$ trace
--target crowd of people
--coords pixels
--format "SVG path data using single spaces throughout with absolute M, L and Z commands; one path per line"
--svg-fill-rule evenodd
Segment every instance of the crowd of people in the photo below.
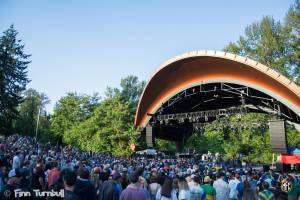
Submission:
M 178 200 L 278 200 L 284 199 L 293 200 L 300 200 L 300 178 L 295 174 L 276 173 L 271 170 L 267 171 L 245 167 L 238 166 L 234 160 L 224 161 L 221 156 L 214 157 L 211 153 L 205 161 L 196 157 L 188 158 L 178 158 L 170 156 L 148 158 L 144 156 L 137 156 L 129 158 L 80 151 L 76 148 L 68 146 L 62 147 L 47 145 L 42 146 L 31 137 L 13 135 L 0 140 L 0 190 L 2 199 L 56 199 L 79 200 Z

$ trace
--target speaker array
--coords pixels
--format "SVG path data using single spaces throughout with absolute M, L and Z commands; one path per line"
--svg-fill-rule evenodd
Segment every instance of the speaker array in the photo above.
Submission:
M 283 120 L 275 120 L 269 122 L 270 134 L 270 141 L 271 147 L 274 153 L 287 153 L 287 147 L 286 132 L 285 121 Z

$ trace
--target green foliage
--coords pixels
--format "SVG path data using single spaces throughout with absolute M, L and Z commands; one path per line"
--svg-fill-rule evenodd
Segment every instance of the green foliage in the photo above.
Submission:
M 300 131 L 295 129 L 293 126 L 288 126 L 287 131 L 287 137 L 288 145 L 291 146 L 295 147 L 300 148 Z
M 17 120 L 15 122 L 15 130 L 16 132 L 21 134 L 34 136 L 35 134 L 37 119 L 38 113 L 39 115 L 40 114 L 40 121 L 41 122 L 47 126 L 46 124 L 48 123 L 48 118 L 47 114 L 45 110 L 45 106 L 50 102 L 48 98 L 45 94 L 41 93 L 39 93 L 35 90 L 33 89 L 29 89 L 24 92 L 24 99 L 22 103 L 20 105 L 18 111 L 19 109 L 19 116 Z M 40 126 L 41 129 L 44 126 Z M 39 110 L 40 108 L 40 113 Z
M 37 134 L 37 139 L 42 143 L 46 143 L 50 142 L 55 143 L 56 139 L 53 134 L 51 130 L 50 123 L 50 115 L 46 112 L 45 107 L 50 101 L 48 97 L 44 93 L 40 93 L 33 89 L 28 89 L 23 93 L 24 98 L 23 102 L 19 105 L 18 109 L 19 113 L 19 117 L 14 120 L 14 132 L 22 135 L 26 135 L 35 136 L 36 132 L 37 121 L 39 121 L 38 127 Z M 37 119 L 39 114 L 39 120 Z
M 293 33 L 292 28 L 287 28 L 286 24 L 282 25 L 279 21 L 275 21 L 273 17 L 267 16 L 260 21 L 252 24 L 246 27 L 244 35 L 240 37 L 236 43 L 231 42 L 228 46 L 224 48 L 224 52 L 225 51 L 248 57 L 267 65 L 287 76 L 296 79 L 295 75 L 296 65 L 299 64 L 299 59 L 296 55 L 297 48 L 300 47 L 295 48 L 295 41 Z M 299 35 L 298 37 L 298 43 L 299 41 Z
M 139 82 L 137 77 L 131 75 L 121 80 L 121 89 L 115 88 L 108 88 L 106 92 L 106 96 L 103 100 L 99 102 L 99 98 L 96 96 L 79 95 L 75 93 L 70 93 L 65 97 L 61 98 L 55 107 L 51 122 L 52 131 L 61 138 L 64 143 L 76 146 L 84 150 L 91 150 L 95 152 L 103 152 L 121 156 L 126 156 L 131 155 L 130 144 L 137 144 L 136 140 L 139 134 L 138 130 L 133 127 L 134 118 L 136 106 L 144 85 L 144 82 Z
M 290 45 L 294 52 L 295 52 L 294 59 L 294 63 L 293 76 L 295 81 L 299 86 L 300 84 L 300 1 L 296 0 L 294 5 L 290 8 L 286 16 L 285 21 L 285 32 L 286 32 L 290 35 L 289 39 Z
M 227 159 L 241 154 L 245 160 L 253 162 L 270 162 L 272 158 L 272 154 L 270 146 L 269 137 L 267 130 L 269 117 L 264 114 L 249 113 L 241 115 L 239 114 L 231 116 L 228 118 L 224 117 L 217 120 L 205 126 L 204 129 L 205 129 L 203 133 L 194 133 L 191 138 L 187 141 L 186 148 L 190 148 L 197 149 L 201 153 L 207 153 L 207 151 L 211 151 L 213 153 L 220 152 L 224 153 L 225 158 Z
M 275 20 L 271 17 L 265 17 L 258 23 L 254 23 L 249 26 L 245 28 L 245 36 L 241 36 L 239 40 L 236 44 L 232 43 L 227 47 L 223 50 L 235 53 L 240 55 L 249 57 L 255 60 L 270 66 L 284 74 L 288 74 L 289 69 L 284 66 L 287 60 L 285 52 L 286 48 L 286 42 L 283 37 L 282 26 L 279 22 L 275 22 Z
M 222 146 L 224 138 L 223 139 L 223 134 L 220 122 L 215 121 L 205 127 L 205 129 L 203 133 L 194 133 L 188 140 L 186 144 L 186 148 L 198 149 L 200 153 L 207 153 L 207 151 L 210 151 L 214 153 L 219 152 L 223 152 L 223 148 Z
M 175 142 L 161 139 L 156 139 L 155 141 L 156 149 L 162 151 L 166 151 L 175 152 L 176 150 L 176 146 Z
M 96 94 L 92 96 L 86 95 L 80 95 L 76 93 L 68 93 L 67 96 L 61 98 L 56 105 L 54 109 L 53 115 L 51 119 L 51 128 L 54 134 L 62 139 L 64 137 L 68 130 L 75 126 L 78 126 L 79 123 L 83 122 L 87 119 L 92 115 L 95 108 L 98 104 L 99 98 Z
M 139 99 L 145 85 L 145 81 L 143 81 L 139 82 L 138 77 L 131 75 L 121 79 L 120 85 L 121 89 L 117 88 L 112 88 L 108 87 L 106 92 L 106 96 L 109 97 L 115 96 L 116 95 L 120 95 L 121 98 L 124 102 L 129 104 L 129 108 L 132 115 L 133 116 L 134 116 Z
M 22 98 L 21 93 L 25 90 L 26 86 L 29 81 L 27 77 L 27 68 L 29 63 L 30 63 L 29 59 L 30 55 L 24 53 L 24 46 L 21 42 L 17 37 L 18 33 L 14 28 L 13 24 L 8 30 L 6 30 L 0 38 L 0 134 L 7 134 L 12 131 L 12 124 L 14 119 L 18 117 L 18 112 L 17 108 L 21 102 Z
M 51 129 L 51 122 L 50 124 L 51 115 L 47 114 L 46 112 L 42 112 L 40 116 L 39 123 L 38 131 L 37 135 L 37 139 L 41 144 L 45 144 L 49 142 L 53 144 L 55 144 L 59 142 L 59 138 L 55 136 Z
M 93 114 L 90 118 L 74 127 L 65 133 L 64 138 L 64 142 L 77 146 L 85 150 L 91 150 L 95 152 L 101 152 L 110 153 L 114 155 L 128 155 L 131 153 L 130 146 L 131 143 L 135 143 L 135 139 L 139 133 L 132 125 L 132 116 L 130 116 L 129 108 L 128 104 L 124 103 L 119 95 L 115 95 L 117 96 L 105 98 L 95 110 Z

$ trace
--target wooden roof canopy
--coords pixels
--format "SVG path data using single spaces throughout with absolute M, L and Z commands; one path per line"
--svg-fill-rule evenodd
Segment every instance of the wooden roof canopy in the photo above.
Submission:
M 280 103 L 283 111 L 290 120 L 300 124 L 300 87 L 284 76 L 269 67 L 248 58 L 242 57 L 234 54 L 216 51 L 210 51 L 204 50 L 202 51 L 192 51 L 172 58 L 158 68 L 154 74 L 150 78 L 141 96 L 137 109 L 134 123 L 136 127 L 144 128 L 149 122 L 154 114 L 169 100 L 185 90 L 201 86 L 206 86 L 221 87 L 220 83 L 230 84 L 238 86 L 244 86 L 249 87 L 256 96 L 261 96 L 261 99 L 253 98 L 253 102 L 262 107 L 263 99 L 269 97 Z M 210 103 L 204 104 L 194 111 L 220 108 L 224 108 L 238 104 L 237 96 L 230 97 L 225 95 L 222 101 L 215 101 L 212 99 Z M 180 105 L 182 109 L 166 109 L 165 113 L 176 113 L 184 111 L 192 111 L 188 108 L 192 107 L 203 98 L 206 98 L 204 93 L 199 93 L 196 99 L 186 98 L 182 101 L 172 106 Z M 211 97 L 211 98 L 216 96 L 215 92 Z M 249 95 L 249 102 L 252 102 L 251 98 Z

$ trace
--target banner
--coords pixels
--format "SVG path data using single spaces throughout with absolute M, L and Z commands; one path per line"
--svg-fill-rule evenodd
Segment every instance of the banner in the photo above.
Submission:
M 300 164 L 300 154 L 281 154 L 280 159 L 283 164 Z

